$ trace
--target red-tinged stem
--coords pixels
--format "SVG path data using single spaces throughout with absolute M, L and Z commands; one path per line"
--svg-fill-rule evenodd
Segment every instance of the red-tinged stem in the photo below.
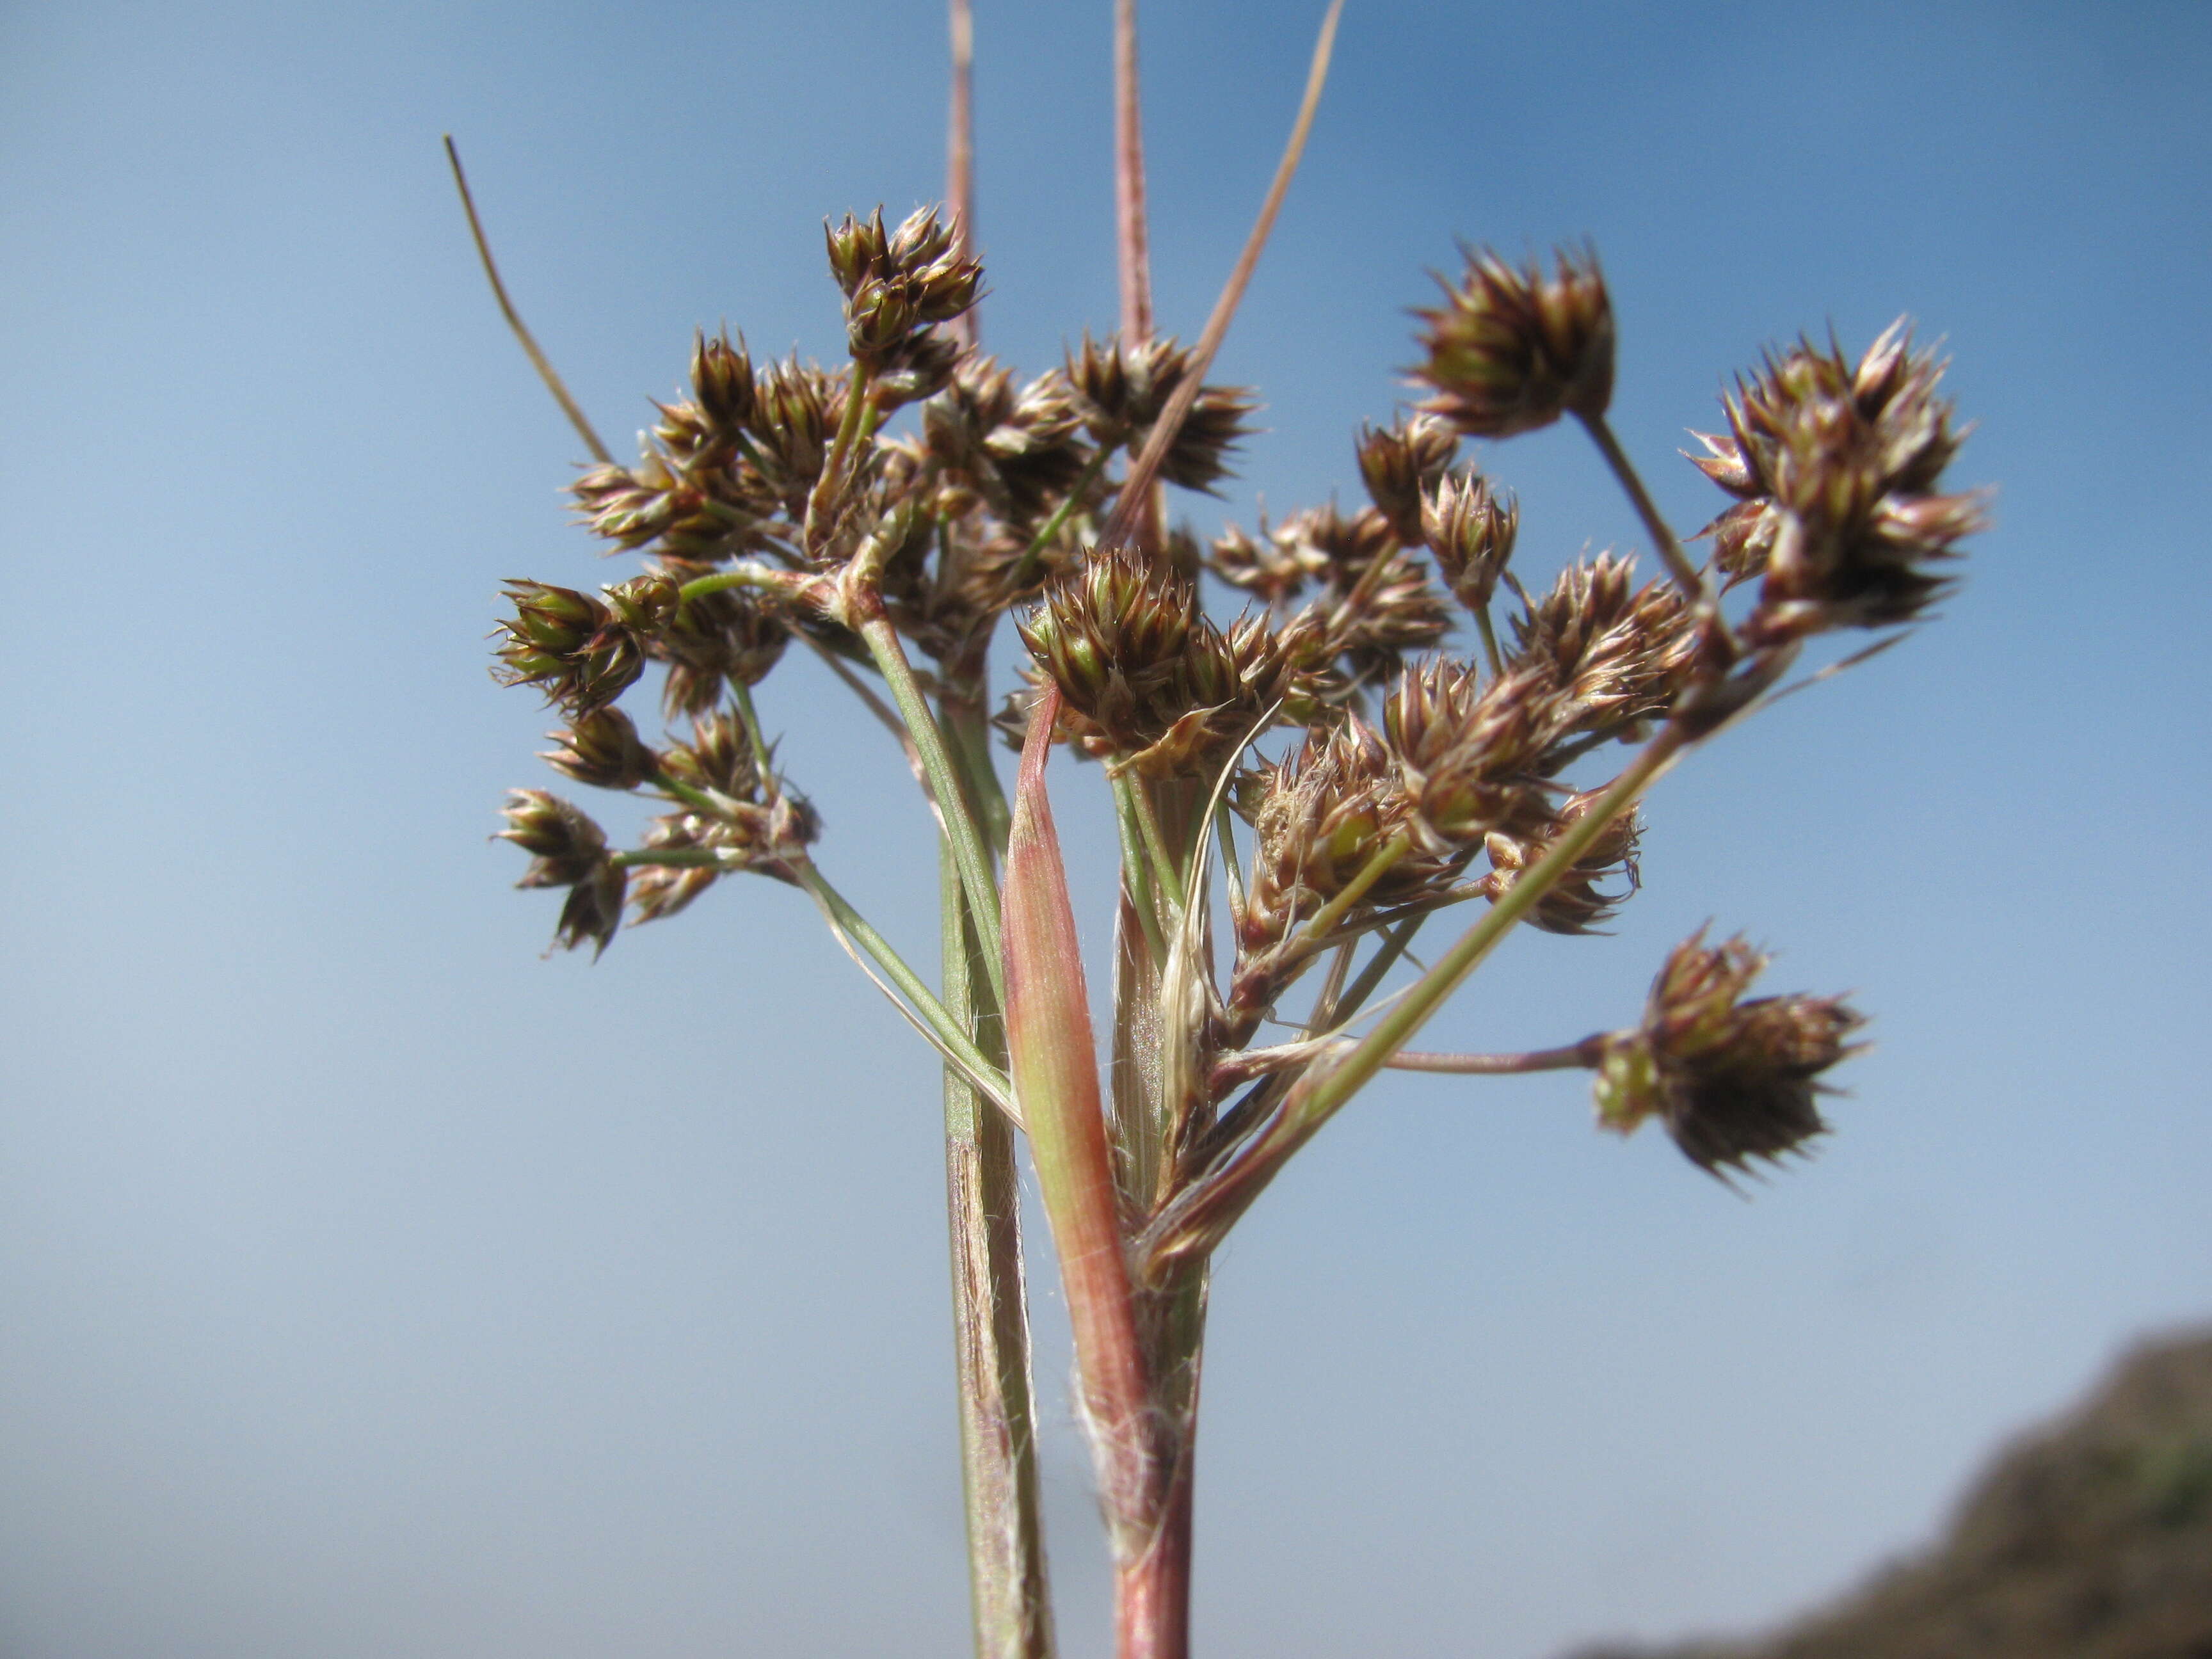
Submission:
M 1060 705 L 1057 690 L 1048 686 L 1035 707 L 1021 763 L 1007 851 L 1003 906 L 1006 1027 L 1011 1066 L 1058 1255 L 1077 1352 L 1080 1403 L 1092 1445 L 1115 1562 L 1133 1564 L 1154 1545 L 1163 1513 L 1163 1468 L 1125 1249 L 1125 1236 L 1099 1085 L 1096 1049 L 1066 875 L 1045 786 L 1045 767 Z M 1182 1647 L 1131 1629 L 1124 1618 L 1121 1652 L 1125 1659 L 1182 1655 Z
M 1149 258 L 1148 214 L 1142 130 L 1135 0 L 1115 0 L 1114 54 L 1115 122 L 1115 199 L 1121 336 L 1125 348 L 1147 343 L 1155 332 Z
M 1392 1069 L 1459 1075 L 1514 1075 L 1557 1070 L 1595 1067 L 1602 1062 L 1602 1038 L 1595 1036 L 1580 1042 L 1549 1049 L 1504 1054 L 1461 1054 L 1400 1050 L 1384 1063 Z
M 1192 353 L 1187 371 L 1155 423 L 1145 446 L 1130 469 L 1115 509 L 1101 539 L 1102 544 L 1115 544 L 1133 532 L 1170 446 L 1188 416 L 1249 284 L 1300 160 L 1326 79 L 1342 0 L 1333 0 L 1316 40 L 1299 112 L 1255 223 Z

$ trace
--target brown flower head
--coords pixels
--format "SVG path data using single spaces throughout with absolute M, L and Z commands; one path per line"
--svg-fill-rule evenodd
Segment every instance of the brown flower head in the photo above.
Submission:
M 617 708 L 604 708 L 578 717 L 570 728 L 547 734 L 557 745 L 556 750 L 541 753 L 539 757 L 571 779 L 599 787 L 628 792 L 648 780 L 658 768 L 659 757 L 641 738 L 630 720 Z
M 1420 537 L 1431 550 L 1441 574 L 1455 596 L 1472 613 L 1480 613 L 1487 607 L 1498 580 L 1510 559 L 1517 533 L 1518 505 L 1508 493 L 1494 489 L 1487 479 L 1471 471 L 1440 478 L 1421 501 Z
M 1412 807 L 1409 820 L 1420 847 L 1443 854 L 1469 849 L 1494 830 L 1519 837 L 1540 833 L 1553 817 L 1536 768 L 1558 736 L 1561 702 L 1546 675 L 1525 671 L 1481 680 L 1471 666 L 1443 659 L 1404 674 L 1383 706 L 1383 727 Z
M 641 676 L 645 655 L 635 631 L 617 615 L 613 605 L 572 590 L 525 580 L 514 580 L 504 585 L 517 614 L 497 626 L 505 641 L 495 653 L 501 660 L 493 675 L 503 684 L 529 684 L 543 688 L 548 703 L 560 703 L 580 715 L 608 705 Z
M 1614 328 L 1607 290 L 1594 252 L 1559 250 L 1551 274 L 1536 259 L 1516 270 L 1492 250 L 1466 249 L 1464 272 L 1456 286 L 1437 278 L 1445 295 L 1441 307 L 1415 313 L 1428 325 L 1420 337 L 1425 358 L 1413 372 L 1436 392 L 1422 406 L 1468 435 L 1498 439 L 1540 428 L 1571 412 L 1595 420 L 1608 405 L 1613 377 Z
M 1457 453 L 1459 439 L 1448 422 L 1431 414 L 1416 414 L 1408 420 L 1381 430 L 1362 425 L 1355 445 L 1359 466 L 1370 498 L 1402 544 L 1412 544 L 1423 540 L 1424 497 L 1438 485 Z
M 1702 930 L 1673 951 L 1654 983 L 1640 1027 L 1605 1037 L 1594 1090 L 1601 1126 L 1625 1135 L 1656 1115 L 1686 1156 L 1709 1173 L 1748 1170 L 1755 1158 L 1778 1162 L 1826 1130 L 1815 1103 L 1826 1088 L 1814 1079 L 1857 1047 L 1844 1041 L 1863 1020 L 1841 1000 L 1802 994 L 1743 1000 L 1768 959 L 1739 936 L 1710 949 Z
M 619 926 L 626 885 L 626 872 L 611 860 L 603 832 L 591 818 L 571 804 L 541 790 L 512 790 L 502 812 L 509 825 L 495 837 L 509 840 L 533 854 L 532 861 L 517 886 L 527 889 L 563 885 L 570 889 L 556 927 L 555 945 L 572 950 L 588 939 L 595 942 L 595 957 L 603 952 Z
M 1048 583 L 1038 606 L 1019 623 L 1019 632 L 1039 667 L 1062 691 L 1061 732 L 1092 754 L 1132 763 L 1149 775 L 1208 775 L 1288 689 L 1288 669 L 1274 636 L 1255 619 L 1244 619 L 1224 635 L 1200 613 L 1195 583 L 1130 548 L 1094 555 Z
M 1662 716 L 1697 671 L 1697 635 L 1692 611 L 1677 586 L 1665 579 L 1636 586 L 1633 559 L 1607 553 L 1566 568 L 1547 595 L 1511 622 L 1514 642 L 1509 667 L 1547 675 L 1569 703 L 1566 735 L 1611 733 L 1632 729 L 1637 722 Z
M 1612 916 L 1639 885 L 1638 848 L 1643 824 L 1634 808 L 1610 820 L 1567 873 L 1543 894 L 1526 919 L 1542 931 L 1563 934 L 1588 934 Z M 1588 791 L 1571 797 L 1560 805 L 1555 820 L 1540 836 L 1525 838 L 1492 831 L 1484 842 L 1493 870 L 1478 884 L 1484 895 L 1494 901 L 1551 850 L 1552 842 L 1593 805 L 1601 791 Z M 1598 884 L 1617 878 L 1626 882 L 1622 889 L 1607 892 Z
M 1777 644 L 1839 626 L 1876 627 L 1913 620 L 1948 590 L 1940 567 L 1958 556 L 1956 544 L 1987 525 L 1987 498 L 1979 493 L 1938 495 L 1936 485 L 1966 436 L 1953 422 L 1953 405 L 1936 391 L 1946 366 L 1929 351 L 1914 351 L 1905 321 L 1899 319 L 1854 366 L 1832 341 L 1825 351 L 1803 340 L 1784 353 L 1768 355 L 1759 372 L 1723 400 L 1729 433 L 1698 435 L 1709 453 L 1694 463 L 1739 502 L 1706 527 L 1715 544 L 1715 563 L 1734 583 L 1763 576 L 1759 604 L 1744 632 L 1753 644 Z
M 1160 414 L 1189 372 L 1191 356 L 1170 337 L 1158 337 L 1136 349 L 1121 345 L 1117 336 L 1096 343 L 1086 332 L 1080 350 L 1068 358 L 1066 374 L 1091 439 L 1102 447 L 1140 452 Z M 1256 405 L 1242 388 L 1207 386 L 1200 391 L 1167 452 L 1159 471 L 1164 481 L 1188 489 L 1207 490 L 1228 474 L 1227 455 L 1251 429 L 1246 422 Z

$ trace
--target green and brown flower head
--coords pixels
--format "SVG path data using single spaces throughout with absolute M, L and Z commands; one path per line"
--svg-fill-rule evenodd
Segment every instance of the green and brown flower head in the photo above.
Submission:
M 587 940 L 594 941 L 594 957 L 602 953 L 619 927 L 626 889 L 626 872 L 611 857 L 604 833 L 590 817 L 571 804 L 543 790 L 512 790 L 503 813 L 509 825 L 495 837 L 511 841 L 534 856 L 518 886 L 526 889 L 564 886 L 570 890 L 556 929 L 555 945 L 573 950 Z
M 1263 624 L 1248 618 L 1224 635 L 1200 613 L 1196 584 L 1126 546 L 1095 555 L 1049 583 L 1039 605 L 1018 625 L 1036 663 L 1062 691 L 1061 732 L 1095 756 L 1128 763 L 1151 776 L 1209 776 L 1287 690 L 1291 676 L 1278 642 Z
M 1484 612 L 1511 556 L 1518 532 L 1518 506 L 1510 494 L 1495 489 L 1481 474 L 1470 471 L 1441 477 L 1421 500 L 1417 538 L 1425 542 L 1448 587 L 1471 613 Z
M 1190 355 L 1169 337 L 1158 337 L 1138 348 L 1125 347 L 1115 336 L 1098 343 L 1085 333 L 1080 350 L 1069 357 L 1066 373 L 1091 439 L 1104 449 L 1142 450 L 1153 425 L 1190 370 Z M 1247 422 L 1255 405 L 1244 389 L 1208 385 L 1201 388 L 1161 463 L 1160 477 L 1180 487 L 1206 491 L 1229 474 L 1227 456 L 1251 430 Z
M 1929 351 L 1915 349 L 1900 319 L 1853 366 L 1833 341 L 1825 351 L 1805 341 L 1766 359 L 1760 372 L 1723 401 L 1729 430 L 1724 434 L 1697 434 L 1709 453 L 1694 463 L 1739 502 L 1709 526 L 1717 565 L 1734 583 L 1763 576 L 1759 603 L 1744 631 L 1753 644 L 1776 644 L 1838 627 L 1881 627 L 1921 617 L 1952 585 L 1942 573 L 1963 538 L 1987 526 L 1987 498 L 1982 492 L 1938 494 L 1940 478 L 1964 441 L 1949 402 L 1936 393 L 1945 365 Z
M 1814 1079 L 1858 1047 L 1844 1041 L 1864 1021 L 1841 999 L 1796 994 L 1745 1000 L 1745 994 L 1768 960 L 1740 936 L 1708 948 L 1703 929 L 1673 951 L 1653 985 L 1641 1025 L 1601 1039 L 1602 1056 L 1594 1089 L 1601 1124 L 1625 1135 L 1656 1115 L 1686 1157 L 1709 1173 L 1750 1170 L 1754 1160 L 1778 1161 L 1826 1131 L 1815 1099 L 1826 1088 Z
M 496 653 L 501 665 L 493 672 L 502 684 L 531 684 L 543 689 L 548 703 L 557 703 L 580 715 L 605 706 L 632 685 L 642 672 L 645 657 L 635 631 L 618 616 L 611 604 L 564 587 L 525 580 L 507 582 L 505 591 L 515 607 L 516 616 L 498 624 L 505 641 Z
M 1411 545 L 1423 540 L 1424 499 L 1439 485 L 1457 454 L 1459 439 L 1449 423 L 1435 415 L 1418 414 L 1388 428 L 1376 429 L 1363 424 L 1356 439 L 1356 453 L 1362 477 L 1373 503 L 1389 521 L 1401 543 Z
M 1419 337 L 1425 356 L 1413 373 L 1435 392 L 1421 406 L 1469 436 L 1502 438 L 1547 426 L 1569 412 L 1593 421 L 1603 416 L 1609 403 L 1614 368 L 1614 329 L 1607 292 L 1594 252 L 1559 250 L 1550 273 L 1535 258 L 1516 269 L 1490 249 L 1467 249 L 1463 275 L 1456 284 L 1437 279 L 1445 294 L 1443 305 L 1415 313 L 1427 326 Z

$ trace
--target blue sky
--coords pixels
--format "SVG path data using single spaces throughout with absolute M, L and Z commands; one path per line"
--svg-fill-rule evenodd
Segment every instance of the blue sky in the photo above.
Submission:
M 692 327 L 726 319 L 763 350 L 837 349 L 820 219 L 934 198 L 941 179 L 943 15 L 934 6 L 134 5 L 0 8 L 0 549 L 14 597 L 0 735 L 0 1648 L 27 1656 L 955 1653 L 964 1644 L 935 1095 L 927 1060 L 786 890 L 737 884 L 590 963 L 539 959 L 555 908 L 486 836 L 547 720 L 483 674 L 499 580 L 611 580 L 562 508 L 576 445 L 504 333 L 477 273 L 436 141 L 457 135 L 517 299 L 603 430 L 625 434 L 677 386 Z M 1735 1199 L 1656 1140 L 1600 1139 L 1576 1080 L 1391 1079 L 1329 1129 L 1239 1231 L 1218 1276 L 1201 1468 L 1199 1638 L 1206 1653 L 1541 1656 L 1596 1634 L 1741 1628 L 1834 1589 L 1935 1528 L 1965 1472 L 2145 1330 L 2212 1312 L 2212 1122 L 2203 1060 L 2208 785 L 2204 684 L 2212 270 L 2212 20 L 2201 7 L 1352 4 L 1309 159 L 1220 368 L 1267 404 L 1229 499 L 1185 502 L 1201 527 L 1356 490 L 1348 434 L 1401 398 L 1407 318 L 1461 236 L 1518 248 L 1589 235 L 1603 253 L 1623 333 L 1616 422 L 1678 522 L 1702 523 L 1718 498 L 1673 452 L 1763 344 L 1832 325 L 1854 346 L 1903 312 L 1955 357 L 1948 386 L 1977 428 L 1954 476 L 1999 486 L 1998 520 L 1939 624 L 1698 756 L 1654 798 L 1644 890 L 1610 940 L 1521 940 L 1432 1034 L 1440 1047 L 1545 1044 L 1631 1018 L 1663 950 L 1710 916 L 1775 947 L 1774 988 L 1856 989 L 1877 1023 L 1822 1156 Z M 978 4 L 979 146 L 988 344 L 1032 371 L 1113 317 L 1105 8 Z M 1146 73 L 1163 325 L 1194 334 L 1256 205 L 1291 112 L 1318 10 L 1218 0 L 1147 13 Z M 763 711 L 828 823 L 823 862 L 889 931 L 927 955 L 935 882 L 925 818 L 878 733 L 797 661 L 768 684 Z M 1555 431 L 1495 447 L 1485 465 L 1521 492 L 1532 568 L 1637 534 L 1586 447 Z M 1066 1406 L 1063 1329 L 1041 1267 L 1040 1339 L 1065 1650 L 1104 1652 L 1101 1559 Z M 1090 780 L 1066 774 L 1060 814 L 1079 854 L 1106 855 Z

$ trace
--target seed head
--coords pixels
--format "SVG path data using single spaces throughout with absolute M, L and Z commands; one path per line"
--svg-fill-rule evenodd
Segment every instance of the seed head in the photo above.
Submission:
M 696 333 L 690 375 L 697 405 L 711 428 L 725 438 L 734 436 L 750 423 L 755 408 L 755 381 L 751 362 L 741 338 L 734 346 L 725 331 L 710 340 L 702 331 Z
M 578 717 L 570 728 L 547 734 L 558 745 L 555 750 L 540 753 L 540 757 L 573 780 L 599 787 L 628 792 L 647 781 L 658 767 L 658 757 L 640 738 L 631 720 L 618 709 L 610 706 Z
M 1607 553 L 1566 568 L 1547 595 L 1511 623 L 1515 645 L 1509 666 L 1547 675 L 1567 701 L 1567 732 L 1614 732 L 1664 714 L 1698 670 L 1697 633 L 1692 611 L 1675 584 L 1663 580 L 1637 586 L 1632 559 Z
M 1224 635 L 1200 613 L 1195 583 L 1125 547 L 1091 556 L 1048 583 L 1040 604 L 1018 626 L 1037 665 L 1060 687 L 1063 697 L 1061 732 L 1096 756 L 1116 758 L 1152 776 L 1203 775 L 1218 767 L 1227 747 L 1241 743 L 1288 686 L 1288 667 L 1275 637 L 1258 621 L 1247 618 Z
M 1404 544 L 1422 541 L 1424 497 L 1438 485 L 1457 453 L 1459 438 L 1448 423 L 1434 415 L 1417 414 L 1408 420 L 1379 431 L 1362 424 L 1356 446 L 1360 471 L 1371 500 Z
M 1777 1162 L 1826 1130 L 1815 1103 L 1819 1074 L 1857 1048 L 1844 1040 L 1863 1021 L 1843 1000 L 1800 994 L 1744 1000 L 1744 994 L 1766 965 L 1766 957 L 1739 936 L 1713 949 L 1705 946 L 1703 929 L 1673 951 L 1653 985 L 1642 1024 L 1602 1039 L 1602 1059 L 1594 1087 L 1601 1125 L 1625 1135 L 1656 1115 L 1686 1155 L 1708 1173 L 1749 1170 L 1754 1158 Z
M 660 758 L 661 769 L 674 778 L 696 788 L 712 790 L 732 800 L 758 804 L 765 799 L 761 775 L 750 737 L 741 720 L 734 713 L 722 712 L 694 721 L 690 743 L 672 744 Z
M 603 831 L 588 816 L 568 802 L 541 790 L 512 790 L 503 813 L 509 825 L 495 837 L 510 840 L 534 855 L 518 887 L 566 886 L 571 889 L 556 927 L 555 945 L 573 950 L 587 939 L 596 941 L 595 956 L 603 952 L 619 925 L 626 885 L 624 871 L 611 860 Z
M 1473 614 L 1486 609 L 1499 578 L 1510 559 L 1517 533 L 1518 506 L 1510 494 L 1494 489 L 1486 478 L 1472 471 L 1442 477 L 1421 500 L 1419 537 L 1431 549 L 1439 570 L 1455 596 Z
M 1134 349 L 1121 345 L 1115 336 L 1097 343 L 1085 333 L 1080 352 L 1069 357 L 1066 372 L 1091 437 L 1103 447 L 1140 451 L 1154 424 L 1190 368 L 1190 357 L 1170 337 L 1160 337 Z M 1243 388 L 1207 386 L 1200 392 L 1161 465 L 1160 476 L 1168 482 L 1188 489 L 1206 490 L 1228 474 L 1227 456 L 1251 430 L 1246 422 L 1256 405 Z
M 1540 930 L 1562 934 L 1588 934 L 1612 916 L 1639 885 L 1638 848 L 1643 824 L 1634 808 L 1610 820 L 1576 864 L 1539 899 L 1526 919 Z M 1591 790 L 1571 797 L 1560 805 L 1556 820 L 1540 836 L 1522 838 L 1494 830 L 1484 843 L 1493 870 L 1478 885 L 1493 901 L 1550 850 L 1552 842 L 1585 813 L 1602 792 Z M 1616 878 L 1626 880 L 1626 888 L 1608 893 L 1597 884 Z
M 1428 326 L 1419 337 L 1426 356 L 1413 373 L 1437 392 L 1421 406 L 1469 436 L 1501 438 L 1542 428 L 1569 411 L 1593 420 L 1605 414 L 1613 379 L 1614 329 L 1607 294 L 1594 252 L 1556 250 L 1552 274 L 1534 258 L 1516 270 L 1492 250 L 1466 249 L 1464 273 L 1456 286 L 1437 278 L 1445 297 L 1440 307 L 1415 313 Z
M 791 636 L 789 628 L 757 589 L 725 587 L 684 601 L 647 642 L 650 656 L 668 665 L 663 702 L 668 713 L 703 714 L 718 706 L 731 679 L 748 686 L 758 684 L 779 661 Z M 678 586 L 711 573 L 711 568 L 663 560 L 659 572 Z
M 1839 626 L 1876 627 L 1910 621 L 1923 614 L 1951 585 L 1936 570 L 1959 556 L 1955 544 L 1987 526 L 1986 497 L 1978 493 L 1937 495 L 1936 487 L 1966 435 L 1953 425 L 1953 405 L 1936 392 L 1946 366 L 1929 351 L 1916 351 L 1901 318 L 1853 366 L 1833 341 L 1825 351 L 1806 341 L 1765 360 L 1761 370 L 1723 400 L 1729 433 L 1698 435 L 1709 453 L 1694 463 L 1739 502 L 1706 528 L 1715 543 L 1715 563 L 1734 583 L 1763 576 L 1759 602 L 1745 630 L 1753 645 L 1777 644 Z
M 615 611 L 611 589 L 606 604 L 573 590 L 525 580 L 507 581 L 505 590 L 516 606 L 516 617 L 497 625 L 506 640 L 496 653 L 501 664 L 493 672 L 501 684 L 540 685 L 549 702 L 558 702 L 580 716 L 608 705 L 641 674 L 645 657 L 636 635 Z M 635 596 L 625 596 L 624 605 L 635 614 L 643 614 L 643 602 Z
M 1404 673 L 1383 707 L 1383 727 L 1413 808 L 1408 819 L 1421 846 L 1442 854 L 1471 848 L 1493 830 L 1518 837 L 1540 833 L 1552 817 L 1535 768 L 1558 735 L 1561 700 L 1543 674 L 1513 671 L 1483 683 L 1470 665 L 1443 659 Z

